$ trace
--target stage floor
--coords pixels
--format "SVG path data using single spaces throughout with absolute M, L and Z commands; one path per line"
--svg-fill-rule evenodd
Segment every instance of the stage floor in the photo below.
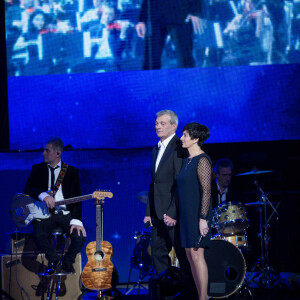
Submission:
M 252 284 L 248 289 L 246 288 L 237 289 L 231 296 L 227 296 L 222 298 L 210 298 L 213 299 L 220 299 L 243 300 L 300 300 L 300 274 L 290 273 L 280 273 L 280 280 L 271 288 L 267 288 L 259 286 Z M 142 285 L 143 287 L 139 289 L 136 287 L 131 289 L 133 285 L 121 284 L 117 286 L 117 290 L 120 292 L 120 296 L 113 299 L 117 300 L 119 299 L 130 300 L 155 300 L 150 297 L 148 289 L 148 282 L 143 282 Z M 89 291 L 81 298 L 84 300 L 92 300 L 99 299 L 97 292 Z M 178 295 L 174 297 L 174 300 L 198 300 L 196 299 L 184 299 Z M 102 297 L 103 300 L 109 300 L 109 298 L 106 299 Z
M 241 300 L 298 300 L 300 299 L 299 292 L 298 290 L 298 294 L 296 291 L 292 292 L 291 291 L 287 292 L 280 292 L 280 293 L 272 291 L 256 290 L 258 291 L 253 291 L 253 292 L 252 296 L 248 295 L 240 295 L 239 292 L 238 292 L 231 296 L 223 298 L 210 298 L 213 299 L 220 299 Z M 128 295 L 125 294 L 126 290 L 120 297 L 114 299 L 131 300 L 152 300 L 148 293 L 144 294 L 141 292 L 140 294 L 136 294 L 135 292 Z M 82 299 L 85 300 L 94 300 L 99 299 L 96 292 L 90 292 L 85 295 Z M 181 299 L 179 298 L 181 300 L 193 300 L 191 299 Z M 178 297 L 175 297 L 174 300 L 178 299 Z M 103 299 L 107 300 L 104 297 Z

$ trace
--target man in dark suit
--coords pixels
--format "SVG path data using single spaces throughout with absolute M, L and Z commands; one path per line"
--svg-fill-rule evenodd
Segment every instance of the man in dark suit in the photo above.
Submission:
M 230 186 L 233 172 L 233 164 L 231 160 L 226 158 L 222 158 L 216 161 L 214 168 L 215 179 L 212 185 L 212 198 L 213 208 L 216 208 L 220 203 L 229 202 L 242 202 L 242 193 L 236 188 L 231 185 Z
M 176 196 L 176 178 L 181 168 L 184 155 L 180 140 L 175 134 L 178 124 L 178 116 L 172 111 L 168 110 L 164 110 L 157 113 L 157 117 L 155 125 L 157 135 L 160 139 L 158 146 L 154 147 L 152 153 L 152 180 L 150 184 L 148 198 L 144 220 L 145 225 L 148 221 L 152 228 L 152 239 L 151 252 L 156 274 L 160 274 L 171 266 L 171 262 L 169 254 L 173 245 L 181 268 L 186 278 L 191 278 L 191 270 L 184 250 L 180 244 L 179 227 L 177 223 L 178 213 L 178 208 Z
M 161 57 L 168 34 L 170 34 L 172 40 L 176 48 L 178 67 L 183 68 L 194 67 L 195 65 L 192 52 L 193 48 L 193 32 L 196 34 L 203 34 L 205 27 L 205 23 L 203 19 L 204 11 L 203 6 L 204 0 L 143 0 L 139 18 L 139 22 L 136 26 L 138 36 L 145 39 L 145 43 L 144 64 L 143 69 L 161 69 Z
M 37 200 L 46 202 L 47 206 L 52 213 L 50 217 L 45 219 L 38 219 L 33 222 L 33 233 L 35 241 L 39 250 L 44 253 L 48 262 L 48 268 L 45 273 L 48 275 L 55 273 L 59 258 L 53 246 L 49 240 L 52 230 L 59 226 L 66 233 L 70 235 L 71 243 L 66 254 L 64 256 L 62 266 L 62 270 L 67 273 L 74 272 L 73 264 L 77 255 L 80 251 L 84 244 L 86 233 L 81 220 L 82 210 L 81 202 L 69 205 L 55 206 L 55 201 L 75 197 L 81 194 L 78 169 L 72 166 L 67 166 L 61 161 L 61 157 L 63 150 L 63 141 L 59 138 L 55 137 L 47 142 L 43 152 L 44 162 L 39 164 L 33 165 L 30 175 L 26 183 L 24 192 Z M 65 174 L 60 185 L 57 184 L 58 180 L 63 175 L 63 171 Z M 56 194 L 52 196 L 49 192 L 51 189 Z

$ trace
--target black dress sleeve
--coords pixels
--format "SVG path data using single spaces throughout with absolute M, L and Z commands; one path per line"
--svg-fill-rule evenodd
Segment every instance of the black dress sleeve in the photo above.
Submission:
M 211 202 L 211 186 L 212 170 L 211 163 L 208 158 L 204 156 L 200 158 L 197 169 L 198 177 L 199 181 L 202 191 L 201 196 L 202 198 L 200 203 L 199 218 L 203 219 L 207 219 L 210 206 Z

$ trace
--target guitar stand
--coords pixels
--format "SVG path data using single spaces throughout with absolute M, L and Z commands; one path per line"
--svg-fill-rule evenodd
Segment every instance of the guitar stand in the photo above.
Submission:
M 85 295 L 89 292 L 92 291 L 86 288 L 82 287 L 81 290 L 81 295 L 76 299 L 78 300 L 82 300 Z
M 120 297 L 121 293 L 117 288 L 113 287 L 107 290 L 100 290 L 96 291 L 99 299 L 109 299 L 117 297 L 119 300 L 119 295 Z M 91 290 L 87 288 L 83 287 L 81 289 L 82 294 L 76 299 L 78 300 L 82 300 L 85 295 L 89 292 L 95 292 L 95 290 Z M 113 292 L 113 296 L 106 296 L 105 292 L 109 290 Z

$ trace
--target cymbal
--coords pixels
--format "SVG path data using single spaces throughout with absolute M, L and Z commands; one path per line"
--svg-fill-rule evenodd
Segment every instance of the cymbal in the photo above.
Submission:
M 246 206 L 257 206 L 267 204 L 265 205 L 270 205 L 270 203 L 269 202 L 259 201 L 255 201 L 257 202 L 253 202 L 245 203 Z M 272 204 L 274 204 L 273 201 Z
M 272 170 L 257 170 L 255 167 L 252 171 L 244 173 L 236 174 L 236 176 L 254 175 L 256 175 L 261 174 L 275 172 Z
M 269 192 L 269 190 L 265 192 L 265 194 L 270 195 L 281 195 L 285 192 L 281 191 L 276 191 L 270 190 Z M 243 194 L 247 195 L 260 194 L 260 191 L 258 190 L 253 190 L 255 191 L 251 191 L 243 192 Z
M 139 198 L 139 201 L 146 204 L 148 200 L 148 191 L 141 191 L 143 192 L 139 192 L 137 195 L 138 200 Z

